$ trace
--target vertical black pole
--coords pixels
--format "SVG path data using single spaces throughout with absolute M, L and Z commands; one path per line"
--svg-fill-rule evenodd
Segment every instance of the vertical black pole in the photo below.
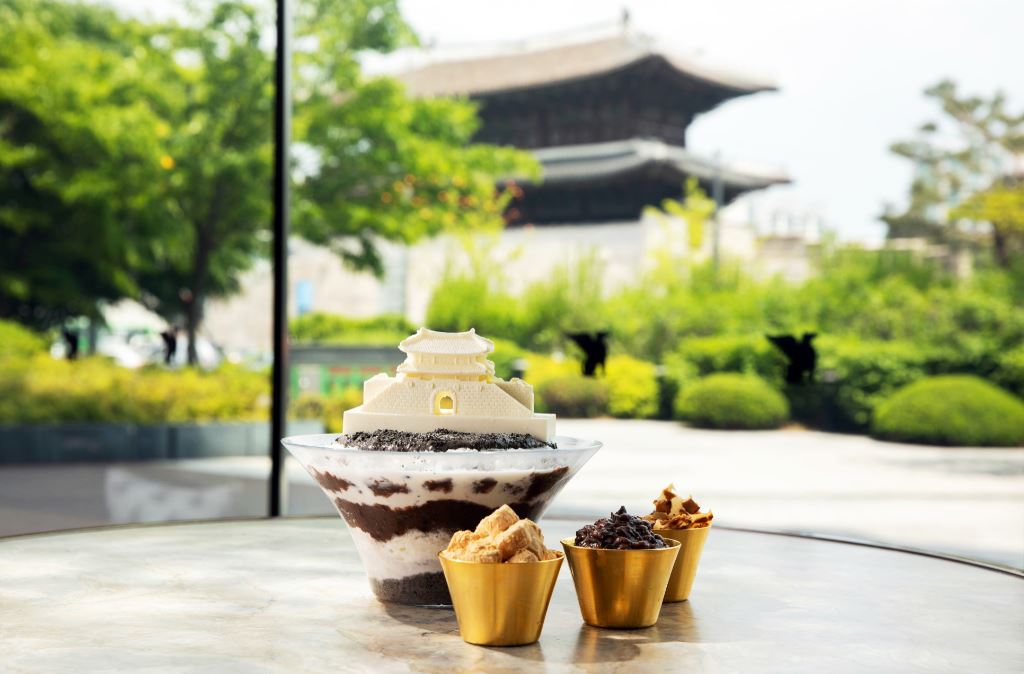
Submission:
M 286 501 L 286 482 L 284 472 L 284 452 L 281 441 L 285 434 L 288 382 L 288 273 L 289 201 L 289 153 L 291 118 L 291 33 L 289 0 L 276 0 L 275 112 L 274 129 L 273 228 L 273 351 L 270 454 L 271 468 L 269 483 L 269 516 L 274 517 L 283 514 Z

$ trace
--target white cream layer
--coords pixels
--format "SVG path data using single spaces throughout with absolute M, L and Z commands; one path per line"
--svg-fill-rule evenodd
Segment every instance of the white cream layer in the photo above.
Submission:
M 441 568 L 437 558 L 437 553 L 447 547 L 451 535 L 443 532 L 426 533 L 418 531 L 411 531 L 384 542 L 378 541 L 357 528 L 348 527 L 368 576 L 375 579 L 396 579 L 423 573 L 440 572 Z

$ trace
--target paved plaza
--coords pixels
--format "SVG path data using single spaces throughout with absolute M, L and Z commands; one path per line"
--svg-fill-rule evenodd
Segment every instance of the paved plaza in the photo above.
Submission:
M 866 437 L 795 430 L 755 432 L 702 431 L 669 422 L 606 420 L 560 420 L 560 434 L 601 439 L 606 445 L 553 502 L 548 517 L 580 516 L 595 517 L 623 504 L 636 513 L 646 511 L 659 489 L 670 481 L 714 511 L 716 524 L 826 534 L 944 552 L 1024 568 L 1024 449 L 941 448 L 876 442 Z M 267 460 L 255 457 L 141 463 L 15 466 L 0 467 L 0 535 L 121 522 L 263 515 L 265 511 Z M 295 514 L 329 512 L 330 506 L 298 465 L 289 461 L 290 510 Z

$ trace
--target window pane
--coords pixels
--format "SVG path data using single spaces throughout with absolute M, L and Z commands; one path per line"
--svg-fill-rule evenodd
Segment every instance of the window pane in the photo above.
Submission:
M 118 523 L 265 515 L 267 486 L 270 297 L 267 291 L 253 296 L 241 317 L 226 310 L 239 286 L 266 265 L 271 204 L 269 181 L 272 122 L 273 13 L 267 3 L 151 3 L 14 0 L 0 8 L 7 44 L 0 58 L 0 118 L 2 212 L 0 223 L 0 535 Z

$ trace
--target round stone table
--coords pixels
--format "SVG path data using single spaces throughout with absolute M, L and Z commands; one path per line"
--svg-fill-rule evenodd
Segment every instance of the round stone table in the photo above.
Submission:
M 587 627 L 581 621 L 568 568 L 563 566 L 539 644 L 512 648 L 483 648 L 463 643 L 451 610 L 384 605 L 373 598 L 345 528 L 339 519 L 283 519 L 115 528 L 0 540 L 0 672 L 375 672 L 706 672 L 1024 672 L 1024 585 L 1018 575 L 949 560 L 850 544 L 719 528 L 711 532 L 690 602 L 665 605 L 656 627 L 621 632 Z M 571 532 L 581 523 L 546 519 L 543 524 L 550 545 Z

